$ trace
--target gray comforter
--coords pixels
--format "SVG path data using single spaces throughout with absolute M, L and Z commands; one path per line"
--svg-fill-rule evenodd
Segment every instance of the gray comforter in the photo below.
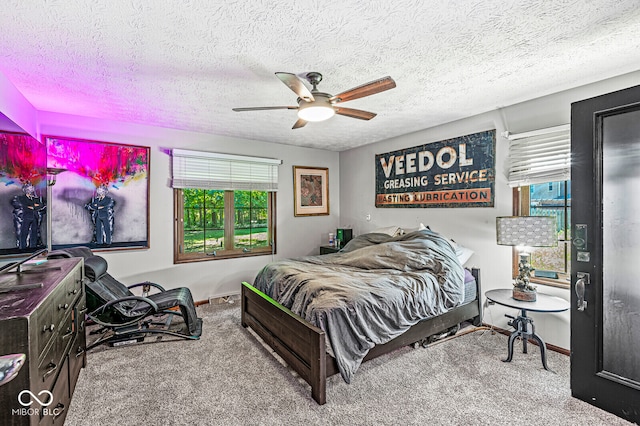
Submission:
M 325 332 L 329 351 L 336 359 L 342 377 L 348 384 L 370 348 L 377 344 L 382 344 L 401 334 L 420 320 L 439 315 L 459 305 L 464 297 L 464 271 L 447 239 L 429 230 L 423 230 L 392 238 L 385 234 L 365 234 L 354 239 L 339 253 L 284 260 L 269 264 L 256 276 L 254 286 Z

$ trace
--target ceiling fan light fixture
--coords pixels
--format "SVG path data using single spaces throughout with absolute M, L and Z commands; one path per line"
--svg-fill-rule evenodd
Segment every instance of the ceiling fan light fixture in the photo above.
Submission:
M 321 105 L 313 106 L 315 105 L 310 105 L 304 108 L 300 108 L 298 111 L 298 117 L 306 121 L 313 122 L 317 122 L 326 120 L 330 118 L 335 115 L 334 107 Z
M 329 95 L 322 93 L 315 93 L 315 100 L 312 102 L 308 102 L 303 100 L 299 100 L 298 117 L 306 121 L 313 122 L 317 122 L 326 120 L 332 117 L 335 113 L 333 106 L 329 100 Z
M 290 89 L 298 96 L 297 106 L 248 107 L 242 108 L 233 108 L 233 111 L 252 111 L 282 109 L 298 110 L 298 119 L 291 129 L 298 129 L 305 126 L 307 122 L 318 122 L 327 120 L 337 114 L 342 116 L 364 120 L 371 120 L 377 114 L 367 111 L 342 107 L 340 103 L 376 94 L 396 87 L 395 81 L 389 76 L 361 85 L 335 95 L 317 91 L 317 87 L 323 76 L 317 72 L 310 72 L 305 75 L 306 79 L 312 86 L 312 90 L 308 89 L 300 77 L 293 73 L 277 72 L 276 76 Z

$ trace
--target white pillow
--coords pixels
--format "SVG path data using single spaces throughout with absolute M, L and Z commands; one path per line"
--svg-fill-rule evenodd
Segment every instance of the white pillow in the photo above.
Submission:
M 404 228 L 402 229 L 402 233 L 403 235 L 407 233 L 423 230 L 428 229 L 430 228 L 422 223 L 421 222 L 417 228 Z
M 402 229 L 398 226 L 388 226 L 390 227 L 379 228 L 372 231 L 370 232 L 375 233 L 381 233 L 389 235 L 393 237 L 401 235 L 402 231 Z
M 460 245 L 454 241 L 453 240 L 449 240 L 455 250 L 456 256 L 461 264 L 461 265 L 465 265 L 465 264 L 470 258 L 474 253 L 474 251 L 466 247 Z

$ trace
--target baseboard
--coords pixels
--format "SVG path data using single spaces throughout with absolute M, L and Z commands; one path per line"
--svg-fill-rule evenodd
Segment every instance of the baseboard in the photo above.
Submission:
M 235 301 L 239 301 L 241 295 L 237 293 L 233 293 L 231 294 L 225 295 L 217 297 L 211 297 L 207 300 L 203 300 L 195 301 L 194 303 L 195 307 L 207 304 L 222 304 L 226 303 L 231 304 L 235 303 Z
M 570 350 L 554 345 L 547 343 L 546 344 L 547 349 L 564 355 L 569 356 L 570 354 Z M 511 334 L 511 331 L 490 325 L 490 324 L 483 323 L 483 325 L 501 334 L 508 336 Z M 537 342 L 529 338 L 528 342 L 537 345 Z

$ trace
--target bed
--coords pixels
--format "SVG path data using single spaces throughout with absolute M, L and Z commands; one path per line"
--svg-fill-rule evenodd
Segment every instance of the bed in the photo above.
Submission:
M 241 289 L 241 322 L 244 327 L 249 327 L 310 385 L 312 397 L 318 404 L 326 403 L 326 378 L 337 373 L 349 384 L 361 363 L 401 347 L 424 341 L 430 337 L 454 329 L 465 320 L 480 326 L 482 313 L 479 269 L 465 270 L 456 255 L 455 244 L 446 238 L 428 229 L 397 236 L 375 233 L 361 235 L 352 240 L 339 253 L 282 260 L 267 265 L 259 272 L 253 284 L 243 282 Z

